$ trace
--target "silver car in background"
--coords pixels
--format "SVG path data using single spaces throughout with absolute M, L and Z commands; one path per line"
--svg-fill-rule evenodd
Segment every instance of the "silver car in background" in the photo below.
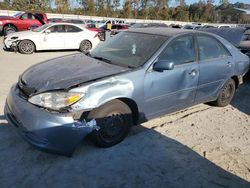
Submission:
M 106 42 L 98 46 L 86 55 L 78 54 L 66 56 L 54 59 L 32 66 L 21 75 L 17 84 L 13 85 L 7 99 L 5 107 L 5 115 L 10 124 L 14 126 L 28 142 L 40 149 L 70 156 L 76 147 L 85 136 L 89 134 L 96 145 L 103 147 L 110 147 L 122 141 L 127 135 L 131 126 L 165 114 L 197 104 L 210 102 L 221 107 L 228 105 L 232 99 L 236 90 L 242 82 L 242 78 L 249 68 L 249 58 L 226 40 L 216 35 L 198 31 L 182 30 L 167 28 L 145 28 L 141 29 L 133 29 L 120 33 Z

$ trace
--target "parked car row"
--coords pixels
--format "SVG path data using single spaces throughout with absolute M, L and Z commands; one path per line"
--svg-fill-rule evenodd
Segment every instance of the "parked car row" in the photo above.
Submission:
M 28 34 L 20 33 L 12 35 L 5 37 L 5 47 L 9 48 L 12 47 L 16 49 L 23 53 L 33 53 L 34 50 L 66 49 L 76 49 L 76 45 L 72 46 L 64 44 L 63 45 L 61 41 L 53 46 L 48 45 L 44 45 L 44 43 L 50 44 L 50 42 L 44 40 L 38 44 L 36 40 L 34 40 L 34 34 L 41 25 L 48 23 L 65 23 L 76 24 L 82 28 L 86 28 L 91 31 L 98 32 L 99 34 L 99 39 L 105 40 L 105 31 L 107 30 L 111 31 L 111 36 L 115 35 L 121 31 L 125 31 L 131 28 L 142 28 L 151 27 L 155 28 L 160 27 L 167 27 L 187 29 L 195 30 L 202 29 L 202 30 L 207 29 L 206 31 L 210 32 L 210 30 L 217 29 L 231 29 L 231 25 L 222 24 L 218 25 L 203 25 L 195 23 L 190 24 L 182 26 L 174 24 L 169 25 L 169 26 L 163 23 L 133 23 L 129 25 L 121 20 L 108 20 L 100 22 L 100 21 L 77 19 L 53 18 L 48 19 L 45 13 L 38 13 L 20 12 L 11 17 L 9 16 L 0 16 L 0 31 L 2 31 L 5 36 L 9 34 L 17 31 L 32 30 L 33 32 L 27 32 L 31 34 L 28 38 Z M 236 46 L 241 49 L 243 53 L 250 54 L 249 49 L 249 34 L 246 32 L 242 39 L 241 45 Z M 91 41 L 92 40 L 91 36 L 88 44 L 86 41 L 84 45 L 89 45 L 89 47 L 80 48 L 79 44 L 78 48 L 85 52 L 90 50 L 89 49 L 91 45 L 91 48 L 95 46 L 95 41 L 93 46 Z M 69 37 L 69 33 L 78 33 L 75 31 L 65 31 Z M 21 50 L 23 45 L 30 47 L 26 50 Z M 52 34 L 48 38 L 48 31 L 47 31 L 45 39 L 52 38 Z M 106 27 L 108 23 L 112 24 L 110 28 Z M 81 41 L 85 40 L 90 36 L 81 39 Z M 25 39 L 21 36 L 27 37 Z M 77 40 L 77 45 L 79 42 Z M 95 27 L 98 25 L 99 27 Z M 81 36 L 80 34 L 77 36 Z M 21 41 L 25 40 L 25 42 Z
M 79 49 L 81 52 L 86 53 L 96 46 L 100 42 L 99 33 L 94 31 L 89 30 L 76 24 L 64 23 L 49 23 L 44 25 L 33 30 L 11 33 L 4 37 L 4 44 L 6 48 L 11 48 L 15 50 L 19 50 L 22 54 L 30 54 L 35 51 L 46 50 L 51 50 L 74 49 Z

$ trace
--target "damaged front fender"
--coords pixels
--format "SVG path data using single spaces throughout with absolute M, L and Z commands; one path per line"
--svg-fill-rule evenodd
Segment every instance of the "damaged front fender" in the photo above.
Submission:
M 101 81 L 92 83 L 86 86 L 84 86 L 70 90 L 73 92 L 81 92 L 85 93 L 85 97 L 81 100 L 75 104 L 70 107 L 74 110 L 90 110 L 98 107 L 114 99 L 126 97 L 124 98 L 132 98 L 133 90 L 134 92 L 134 86 L 132 81 L 124 78 L 111 77 L 111 78 L 106 79 Z

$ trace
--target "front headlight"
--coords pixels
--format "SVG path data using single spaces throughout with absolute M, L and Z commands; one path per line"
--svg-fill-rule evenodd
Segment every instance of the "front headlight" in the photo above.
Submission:
M 33 96 L 27 100 L 31 103 L 42 107 L 43 107 L 55 110 L 58 110 L 64 108 L 73 104 L 80 100 L 84 95 L 83 93 L 71 92 L 47 92 L 49 93 L 44 93 Z
M 0 25 L 3 25 L 3 23 L 4 22 L 0 21 Z

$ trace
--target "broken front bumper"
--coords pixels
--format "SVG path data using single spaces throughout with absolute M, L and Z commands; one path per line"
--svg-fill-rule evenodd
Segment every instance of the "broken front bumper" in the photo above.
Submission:
M 3 40 L 5 48 L 8 49 L 17 50 L 18 41 L 10 39 L 9 39 L 6 37 L 4 37 L 4 42 Z
M 29 103 L 26 99 L 22 98 L 19 93 L 19 89 L 15 86 L 13 86 L 7 98 L 5 108 L 4 110 L 6 118 L 11 125 L 16 128 L 19 133 L 23 136 L 23 138 L 31 144 L 42 150 L 58 154 L 62 154 L 64 155 L 71 156 L 74 150 L 81 140 L 94 129 L 96 129 L 96 125 L 95 120 L 88 122 L 82 121 L 82 122 L 74 120 L 71 113 L 53 113 L 42 109 Z

